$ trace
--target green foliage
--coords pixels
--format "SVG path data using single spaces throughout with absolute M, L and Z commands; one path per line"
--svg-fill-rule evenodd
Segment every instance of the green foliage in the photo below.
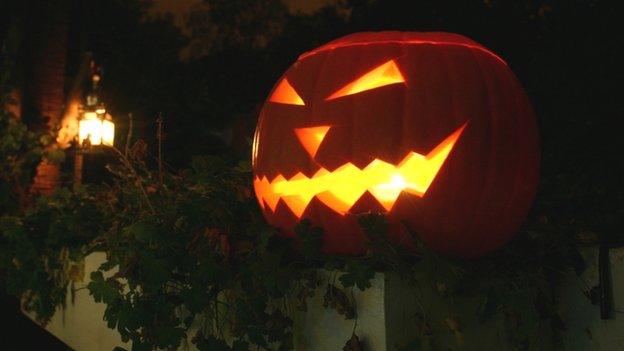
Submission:
M 373 268 L 365 263 L 357 260 L 349 260 L 345 268 L 346 273 L 342 275 L 339 279 L 344 287 L 351 287 L 355 286 L 362 291 L 366 290 L 367 288 L 371 287 L 370 279 L 373 279 L 375 272 Z
M 41 139 L 34 133 L 28 130 L 25 125 L 2 110 L 0 114 L 0 205 L 1 212 L 12 212 L 16 210 L 22 205 L 25 200 L 27 190 L 34 176 L 36 167 L 39 163 L 43 155 L 43 144 Z
M 87 287 L 94 300 L 107 304 L 103 319 L 137 350 L 177 348 L 189 339 L 201 350 L 249 350 L 252 346 L 264 349 L 289 350 L 293 348 L 293 312 L 308 310 L 308 298 L 324 291 L 323 304 L 348 319 L 358 320 L 354 292 L 369 289 L 377 271 L 398 273 L 406 282 L 427 282 L 445 308 L 437 310 L 427 307 L 416 318 L 413 326 L 416 338 L 409 346 L 433 350 L 437 339 L 449 333 L 461 344 L 466 323 L 500 321 L 506 342 L 520 349 L 542 343 L 536 338 L 535 328 L 549 328 L 557 341 L 564 325 L 557 311 L 556 289 L 564 274 L 582 270 L 575 247 L 572 243 L 561 246 L 566 237 L 542 220 L 531 218 L 522 236 L 501 251 L 481 259 L 468 261 L 438 257 L 419 242 L 417 232 L 412 235 L 420 254 L 416 256 L 388 241 L 388 226 L 382 214 L 365 214 L 358 219 L 367 238 L 368 253 L 360 257 L 329 256 L 322 251 L 322 230 L 303 220 L 297 227 L 295 239 L 278 236 L 263 220 L 251 192 L 249 165 L 211 157 L 194 158 L 189 169 L 176 173 L 151 171 L 137 145 L 124 154 L 118 151 L 120 163 L 107 166 L 114 176 L 113 185 L 100 188 L 61 189 L 52 196 L 38 198 L 34 205 L 21 213 L 3 216 L 0 225 L 0 262 L 7 292 L 24 297 L 24 307 L 37 313 L 41 320 L 47 319 L 65 302 L 68 283 L 79 279 L 80 263 L 84 255 L 95 250 L 107 252 L 107 261 L 91 275 Z M 456 301 L 475 298 L 478 302 L 468 313 L 456 308 Z M 354 337 L 345 345 L 355 350 L 360 345 Z
M 561 319 L 557 313 L 555 288 L 564 275 L 573 271 L 572 259 L 578 255 L 575 250 L 561 249 L 555 233 L 547 230 L 539 220 L 529 220 L 526 234 L 538 229 L 549 235 L 524 235 L 500 252 L 478 260 L 469 261 L 444 258 L 426 250 L 414 232 L 415 245 L 421 251 L 418 257 L 391 243 L 387 238 L 388 226 L 382 214 L 369 214 L 360 216 L 360 223 L 368 239 L 368 254 L 360 257 L 340 257 L 324 254 L 322 250 L 322 231 L 303 220 L 296 228 L 296 240 L 276 236 L 273 230 L 265 225 L 251 195 L 249 165 L 233 164 L 214 157 L 195 158 L 189 169 L 177 174 L 165 174 L 162 183 L 140 158 L 122 154 L 122 166 L 116 168 L 117 180 L 104 197 L 110 199 L 101 209 L 105 214 L 107 231 L 103 234 L 98 249 L 108 252 L 108 262 L 92 275 L 89 289 L 94 298 L 107 304 L 105 319 L 124 339 L 147 349 L 176 347 L 189 337 L 201 350 L 243 350 L 254 344 L 265 349 L 292 349 L 292 311 L 308 309 L 307 299 L 324 290 L 323 304 L 348 319 L 358 318 L 353 292 L 370 288 L 376 271 L 396 272 L 406 280 L 414 282 L 425 279 L 448 307 L 442 314 L 431 311 L 422 314 L 413 325 L 419 336 L 412 345 L 433 345 L 440 332 L 430 328 L 433 324 L 442 325 L 460 342 L 463 338 L 464 324 L 468 322 L 462 311 L 453 309 L 453 300 L 477 298 L 479 302 L 470 313 L 479 324 L 500 319 L 508 343 L 517 347 L 539 344 L 533 331 L 548 325 L 555 337 L 562 331 Z M 320 278 L 317 272 L 323 268 L 330 272 L 328 279 Z
M 69 283 L 83 280 L 84 269 L 82 260 L 89 245 L 100 231 L 101 214 L 94 205 L 96 200 L 83 189 L 72 191 L 65 189 L 60 189 L 52 195 L 38 198 L 34 204 L 19 215 L 1 215 L 0 220 L 0 268 L 2 285 L 6 292 L 22 298 L 22 309 L 34 312 L 43 323 L 54 314 L 56 307 L 64 305 Z
M 429 284 L 443 307 L 440 311 L 425 306 L 413 325 L 416 338 L 410 345 L 424 349 L 435 349 L 437 339 L 450 333 L 458 344 L 462 342 L 466 323 L 500 323 L 506 342 L 520 349 L 542 343 L 536 337 L 535 328 L 548 328 L 557 341 L 564 325 L 557 311 L 556 289 L 565 274 L 583 270 L 574 245 L 548 223 L 531 217 L 522 235 L 503 250 L 481 259 L 467 261 L 441 257 L 429 251 L 413 236 L 420 254 L 416 256 L 388 240 L 388 226 L 382 214 L 364 214 L 359 220 L 367 239 L 368 254 L 358 257 L 343 257 L 324 254 L 322 250 L 322 230 L 303 220 L 296 228 L 297 238 L 283 238 L 266 225 L 252 196 L 249 164 L 232 162 L 214 157 L 194 158 L 189 168 L 180 172 L 160 174 L 150 169 L 137 145 L 124 154 L 118 151 L 120 163 L 107 166 L 114 176 L 114 183 L 103 188 L 60 190 L 52 196 L 39 198 L 33 207 L 19 214 L 3 216 L 1 222 L 0 263 L 4 273 L 7 292 L 25 297 L 25 308 L 37 312 L 41 319 L 49 318 L 56 306 L 64 304 L 68 284 L 77 278 L 72 272 L 86 253 L 96 250 L 107 252 L 107 261 L 91 275 L 87 287 L 94 300 L 107 304 L 103 319 L 137 350 L 177 348 L 189 339 L 201 350 L 247 350 L 251 348 L 289 350 L 293 348 L 293 312 L 307 310 L 309 298 L 324 291 L 323 304 L 348 319 L 357 319 L 356 292 L 370 288 L 376 271 L 397 273 L 407 282 Z M 477 302 L 469 312 L 458 309 L 456 301 L 473 298 Z M 355 350 L 360 345 L 355 335 L 345 346 Z
M 47 135 L 39 135 L 31 131 L 11 112 L 15 107 L 16 102 L 12 94 L 14 79 L 11 69 L 13 65 L 10 53 L 5 45 L 0 54 L 0 107 L 0 213 L 13 212 L 22 208 L 26 199 L 28 187 L 32 180 L 36 167 L 44 154 L 44 148 L 51 140 Z
M 65 157 L 62 151 L 47 148 L 53 139 L 51 135 L 33 132 L 11 112 L 15 107 L 13 96 L 14 75 L 11 47 L 4 45 L 0 57 L 0 141 L 0 285 L 6 292 L 22 298 L 22 306 L 26 311 L 35 311 L 41 321 L 45 321 L 51 317 L 56 307 L 64 303 L 69 282 L 80 278 L 81 268 L 79 261 L 82 256 L 79 252 L 82 245 L 90 242 L 97 230 L 93 227 L 98 218 L 91 218 L 83 224 L 81 218 L 96 217 L 93 207 L 88 205 L 88 195 L 83 191 L 72 192 L 62 188 L 53 195 L 29 200 L 29 191 L 37 166 L 44 157 L 53 162 L 60 162 Z
M 18 69 L 15 64 L 17 35 L 12 27 L 0 51 L 0 213 L 14 213 L 25 208 L 29 189 L 36 171 L 36 167 L 44 158 L 50 162 L 58 164 L 64 160 L 65 155 L 62 150 L 51 147 L 54 138 L 52 133 L 31 131 L 14 113 L 18 108 L 16 98 L 16 77 Z
M 338 314 L 343 315 L 347 319 L 354 319 L 356 316 L 356 311 L 352 301 L 349 298 L 345 292 L 332 284 L 328 284 L 326 290 L 323 301 L 323 306 L 326 308 L 331 308 L 335 310 Z
M 321 228 L 312 226 L 308 219 L 303 219 L 295 228 L 295 232 L 300 241 L 301 245 L 300 249 L 303 256 L 306 260 L 322 260 L 325 256 L 322 250 L 322 239 L 323 233 Z
M 250 167 L 246 164 L 232 164 L 213 157 L 194 158 L 189 169 L 177 174 L 165 174 L 161 184 L 158 175 L 151 172 L 140 157 L 121 154 L 122 166 L 114 167 L 117 183 L 106 190 L 104 197 L 110 199 L 99 208 L 105 213 L 105 230 L 96 249 L 108 252 L 108 262 L 92 275 L 88 287 L 95 300 L 107 303 L 105 319 L 110 327 L 117 329 L 124 340 L 148 349 L 178 347 L 189 334 L 198 348 L 208 350 L 244 350 L 249 343 L 266 347 L 277 342 L 288 349 L 292 342 L 292 321 L 280 310 L 272 307 L 275 301 L 286 297 L 303 275 L 289 259 L 294 257 L 288 240 L 275 237 L 272 230 L 265 225 L 251 195 L 249 180 Z

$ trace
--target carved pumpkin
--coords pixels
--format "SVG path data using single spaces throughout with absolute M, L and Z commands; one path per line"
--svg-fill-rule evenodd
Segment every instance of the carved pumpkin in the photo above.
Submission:
M 409 246 L 410 240 L 406 227 L 416 232 L 428 247 L 441 253 L 472 257 L 488 252 L 507 242 L 517 231 L 529 209 L 537 187 L 539 153 L 536 125 L 528 99 L 513 73 L 501 58 L 476 42 L 456 34 L 382 32 L 353 34 L 334 41 L 302 55 L 278 81 L 261 110 L 253 144 L 254 189 L 267 221 L 290 236 L 297 222 L 304 218 L 325 229 L 325 250 L 330 253 L 357 254 L 365 252 L 364 236 L 357 223 L 357 214 L 373 211 L 385 213 L 391 226 L 390 239 Z

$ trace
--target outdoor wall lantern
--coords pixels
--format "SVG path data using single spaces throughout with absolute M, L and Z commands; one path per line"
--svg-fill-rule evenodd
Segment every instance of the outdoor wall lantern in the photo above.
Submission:
M 92 89 L 86 98 L 86 104 L 81 106 L 78 124 L 78 143 L 81 148 L 87 148 L 100 145 L 113 146 L 114 142 L 115 128 L 111 115 L 107 113 L 105 105 L 100 101 L 97 94 L 100 77 L 99 73 L 93 73 L 91 78 L 92 82 Z
M 100 145 L 113 146 L 114 142 L 114 123 L 110 115 L 106 113 L 105 108 L 99 107 L 94 111 L 82 111 L 79 121 L 79 143 L 82 147 L 86 145 L 95 146 Z
M 81 184 L 83 180 L 83 168 L 85 156 L 89 155 L 90 162 L 100 159 L 103 153 L 102 146 L 114 146 L 115 126 L 111 115 L 107 113 L 106 107 L 100 99 L 98 94 L 99 88 L 99 84 L 101 77 L 93 60 L 90 61 L 91 75 L 91 86 L 83 104 L 79 107 L 78 124 L 78 131 L 74 162 L 74 184 Z

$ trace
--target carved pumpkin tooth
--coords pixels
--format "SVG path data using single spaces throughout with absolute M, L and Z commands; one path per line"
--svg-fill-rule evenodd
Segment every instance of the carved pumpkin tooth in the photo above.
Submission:
M 298 195 L 292 195 L 288 196 L 280 197 L 297 218 L 301 218 L 311 199 L 304 199 Z
M 335 212 L 343 215 L 351 208 L 352 204 L 347 203 L 340 199 L 333 193 L 329 191 L 325 191 L 316 195 L 317 198 L 325 205 L 331 209 Z
M 319 200 L 340 214 L 346 213 L 367 190 L 383 205 L 387 212 L 391 210 L 400 193 L 405 191 L 421 197 L 424 195 L 445 161 L 465 127 L 465 124 L 441 142 L 426 156 L 411 151 L 397 166 L 377 159 L 371 162 L 364 169 L 360 169 L 351 163 L 347 163 L 330 172 L 325 169 L 320 169 L 311 178 L 300 172 L 288 179 L 280 175 L 268 184 L 264 181 L 255 181 L 257 197 L 265 199 L 274 211 L 280 198 L 284 199 L 295 215 L 300 218 L 313 197 L 317 196 Z

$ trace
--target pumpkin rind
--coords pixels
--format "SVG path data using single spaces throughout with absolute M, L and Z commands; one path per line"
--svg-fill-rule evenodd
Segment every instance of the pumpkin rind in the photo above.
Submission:
M 478 43 L 457 34 L 381 32 L 354 34 L 334 41 L 302 55 L 276 83 L 276 88 L 285 78 L 306 105 L 281 104 L 267 100 L 261 111 L 254 141 L 253 162 L 256 190 L 267 221 L 281 229 L 285 235 L 291 235 L 295 224 L 304 217 L 325 229 L 325 250 L 332 253 L 359 254 L 364 252 L 364 238 L 357 223 L 357 214 L 372 211 L 385 212 L 392 227 L 391 240 L 410 246 L 410 241 L 406 226 L 417 233 L 426 245 L 437 252 L 467 257 L 479 256 L 502 245 L 512 238 L 529 210 L 537 188 L 539 156 L 537 128 L 529 101 L 513 73 L 501 58 Z M 422 197 L 403 191 L 388 211 L 372 193 L 366 191 L 343 213 L 337 213 L 318 197 L 313 197 L 299 218 L 282 198 L 272 210 L 260 195 L 259 179 L 313 177 L 322 167 L 330 173 L 349 163 L 363 170 L 375 160 L 397 166 L 410 152 L 425 156 L 463 124 L 464 130 Z M 396 82 L 352 94 L 329 99 L 333 94 L 373 69 L 390 61 L 396 64 L 405 82 Z M 307 152 L 295 130 L 329 126 L 313 154 Z

